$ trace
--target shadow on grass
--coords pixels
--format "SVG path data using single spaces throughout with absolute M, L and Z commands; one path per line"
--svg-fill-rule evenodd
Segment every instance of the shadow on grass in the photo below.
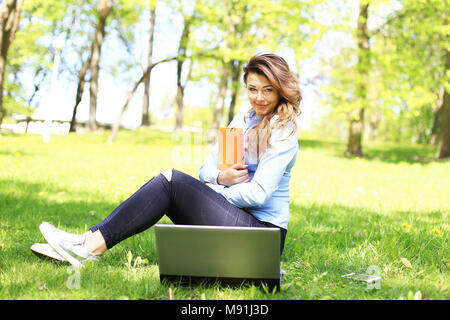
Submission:
M 346 143 L 341 141 L 321 140 L 303 139 L 299 139 L 299 145 L 301 150 L 302 148 L 309 149 L 326 149 L 333 150 L 337 152 L 341 150 L 345 151 Z
M 387 143 L 383 144 L 377 142 L 363 141 L 363 149 L 364 159 L 371 161 L 380 161 L 390 163 L 399 163 L 420 164 L 424 165 L 435 162 L 445 162 L 450 160 L 435 160 L 436 147 L 424 145 L 411 145 Z M 205 138 L 201 133 L 187 132 L 164 132 L 150 128 L 141 128 L 137 130 L 123 130 L 118 133 L 115 141 L 119 144 L 128 144 L 131 142 L 135 144 L 174 146 L 205 143 Z M 345 158 L 352 159 L 345 156 L 345 152 L 347 147 L 347 142 L 344 141 L 332 140 L 299 139 L 300 152 L 303 150 L 313 150 L 323 152 L 339 158 Z M 90 134 L 76 134 L 72 133 L 67 136 L 61 136 L 55 137 L 64 141 L 88 144 L 93 143 L 106 142 L 109 132 L 108 130 Z M 22 134 L 7 133 L 3 137 L 20 139 L 26 136 Z M 10 151 L 1 150 L 0 155 L 13 155 L 15 151 Z M 22 150 L 18 152 L 22 155 L 35 155 L 36 151 L 32 154 L 28 154 Z M 32 139 L 38 139 L 39 137 L 26 135 Z
M 444 162 L 447 160 L 437 160 L 435 157 L 435 148 L 428 146 L 383 146 L 377 147 L 373 146 L 369 146 L 365 153 L 365 158 L 368 160 L 376 160 L 384 162 L 393 163 L 398 163 L 402 162 L 412 164 L 416 163 L 425 165 L 434 162 Z
M 449 160 L 439 160 L 435 159 L 436 149 L 435 147 L 423 145 L 402 145 L 388 144 L 382 145 L 368 142 L 363 144 L 364 159 L 369 160 L 380 161 L 390 163 L 398 163 L 402 162 L 412 164 L 416 163 L 425 165 L 434 162 L 445 162 Z M 334 156 L 341 158 L 346 158 L 350 159 L 353 157 L 346 157 L 345 153 L 347 145 L 346 142 L 340 141 L 312 140 L 310 139 L 299 139 L 300 150 L 305 149 L 321 149 L 329 152 Z

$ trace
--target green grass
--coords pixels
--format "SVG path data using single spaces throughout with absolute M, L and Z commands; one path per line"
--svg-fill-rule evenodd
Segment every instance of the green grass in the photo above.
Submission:
M 113 209 L 153 176 L 164 170 L 172 167 L 197 177 L 199 168 L 209 149 L 177 135 L 144 130 L 119 132 L 115 145 L 105 144 L 108 132 L 80 135 L 52 136 L 50 144 L 42 143 L 41 136 L 4 134 L 0 138 L 0 299 L 169 299 L 169 287 L 174 299 L 408 299 L 419 291 L 423 299 L 448 299 L 450 286 L 449 275 L 450 259 L 449 255 L 450 163 L 430 161 L 436 150 L 427 147 L 365 144 L 366 159 L 350 159 L 343 157 L 346 144 L 335 141 L 300 140 L 300 152 L 292 173 L 291 190 L 291 216 L 285 249 L 280 262 L 285 273 L 281 292 L 275 293 L 255 287 L 230 288 L 219 286 L 180 287 L 159 281 L 153 228 L 119 244 L 105 254 L 98 265 L 88 265 L 77 274 L 66 265 L 38 259 L 28 248 L 35 242 L 44 242 L 37 226 L 43 221 L 48 221 L 68 231 L 81 233 L 107 216 Z M 364 284 L 342 279 L 341 275 L 351 272 L 369 272 L 378 271 L 382 277 L 381 287 L 371 289 Z M 137 257 L 147 259 L 148 263 L 136 263 Z M 195 141 L 202 141 L 195 136 L 189 136 Z M 73 285 L 78 278 L 79 288 Z

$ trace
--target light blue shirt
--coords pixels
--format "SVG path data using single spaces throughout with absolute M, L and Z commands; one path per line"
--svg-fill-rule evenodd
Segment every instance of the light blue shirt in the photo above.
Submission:
M 295 162 L 299 148 L 298 141 L 298 131 L 290 135 L 293 128 L 293 123 L 281 129 L 271 129 L 270 146 L 266 150 L 259 161 L 248 151 L 248 130 L 260 121 L 261 117 L 252 110 L 248 112 L 240 112 L 227 127 L 242 128 L 244 132 L 244 154 L 249 176 L 251 182 L 236 184 L 229 187 L 217 184 L 217 177 L 220 172 L 218 168 L 218 142 L 213 149 L 199 171 L 199 177 L 202 182 L 209 182 L 214 190 L 222 195 L 231 203 L 240 208 L 245 208 L 259 220 L 287 229 L 289 218 L 289 184 L 291 176 L 291 170 Z M 271 118 L 271 123 L 276 120 L 277 116 Z

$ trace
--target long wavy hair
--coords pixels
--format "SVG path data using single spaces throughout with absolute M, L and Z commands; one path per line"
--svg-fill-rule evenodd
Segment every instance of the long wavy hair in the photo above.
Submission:
M 250 73 L 254 73 L 265 76 L 279 94 L 280 98 L 278 104 L 271 113 L 264 115 L 260 122 L 249 130 L 248 137 L 248 149 L 252 154 L 256 154 L 258 161 L 270 145 L 270 138 L 272 129 L 281 129 L 292 123 L 294 126 L 288 138 L 298 130 L 297 117 L 301 114 L 300 105 L 302 98 L 298 79 L 291 71 L 286 61 L 281 57 L 272 53 L 261 53 L 253 56 L 244 67 L 243 81 L 247 86 L 247 78 Z M 272 124 L 270 122 L 274 116 L 278 116 Z

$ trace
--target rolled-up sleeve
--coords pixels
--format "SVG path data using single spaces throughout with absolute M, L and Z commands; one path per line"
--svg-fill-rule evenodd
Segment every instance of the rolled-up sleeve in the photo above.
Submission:
M 294 160 L 298 151 L 298 136 L 297 132 L 291 135 L 292 126 L 288 126 L 281 130 L 272 130 L 270 141 L 270 145 L 260 160 L 254 175 L 251 181 L 247 183 L 236 184 L 226 188 L 222 189 L 220 193 L 230 202 L 239 207 L 243 208 L 264 205 L 278 188 L 281 179 L 287 168 Z
M 199 177 L 200 181 L 206 183 L 208 182 L 214 184 L 218 184 L 217 182 L 217 178 L 220 172 L 218 168 L 218 144 L 216 143 L 206 160 L 201 167 L 199 171 Z

